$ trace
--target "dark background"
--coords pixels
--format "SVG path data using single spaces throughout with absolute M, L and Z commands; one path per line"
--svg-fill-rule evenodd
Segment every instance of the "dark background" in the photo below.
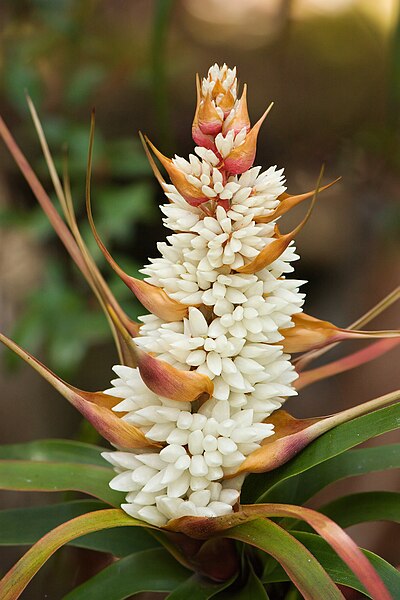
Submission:
M 272 100 L 276 103 L 259 136 L 257 164 L 285 166 L 289 192 L 298 193 L 314 188 L 322 162 L 326 181 L 341 175 L 343 181 L 321 196 L 312 219 L 296 241 L 302 260 L 295 264 L 297 277 L 308 279 L 306 312 L 345 327 L 389 292 L 399 281 L 400 183 L 400 32 L 397 1 L 339 0 L 182 0 L 178 1 L 120 0 L 2 0 L 0 7 L 0 110 L 48 190 L 52 190 L 26 104 L 25 90 L 33 97 L 58 166 L 67 146 L 70 178 L 83 232 L 89 233 L 82 206 L 91 107 L 96 106 L 96 135 L 93 180 L 93 203 L 99 230 L 119 262 L 134 275 L 149 256 L 157 256 L 156 242 L 166 237 L 157 207 L 163 197 L 153 178 L 138 140 L 138 130 L 144 130 L 165 155 L 187 155 L 193 146 L 190 131 L 195 102 L 194 73 L 204 74 L 213 62 L 237 65 L 239 80 L 249 86 L 249 112 L 254 123 Z M 0 327 L 72 383 L 88 390 L 108 387 L 115 355 L 105 321 L 56 238 L 4 147 L 0 150 Z M 49 437 L 95 439 L 76 413 L 34 373 L 4 352 L 0 376 L 1 404 L 0 437 L 2 444 Z M 297 416 L 328 414 L 398 388 L 398 350 L 361 368 L 308 388 L 286 406 Z M 76 551 L 65 550 L 55 557 L 24 598 L 58 598 L 61 572 L 65 573 L 62 589 L 72 586 L 81 576 Z M 352 533 L 359 543 L 376 551 L 395 564 L 400 562 L 392 524 L 353 528 Z M 394 472 L 347 480 L 319 495 L 322 501 L 343 490 L 398 489 L 399 478 Z M 142 311 L 101 260 L 91 240 L 91 245 L 118 298 L 134 318 Z M 374 330 L 399 326 L 399 309 L 394 306 L 371 325 Z M 3 493 L 4 507 L 43 502 L 43 497 Z M 0 554 L 0 572 L 15 559 L 18 553 L 8 551 Z M 299 208 L 284 221 L 288 231 L 302 216 L 305 208 Z M 332 358 L 362 347 L 361 341 L 332 352 Z

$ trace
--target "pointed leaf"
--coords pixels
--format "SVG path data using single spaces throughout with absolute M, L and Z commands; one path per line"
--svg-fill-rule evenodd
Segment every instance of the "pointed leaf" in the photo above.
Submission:
M 173 400 L 186 402 L 201 401 L 207 400 L 212 395 L 214 386 L 209 377 L 195 371 L 186 371 L 178 369 L 166 362 L 155 358 L 148 354 L 138 349 L 138 367 L 142 378 L 147 387 L 156 394 Z
M 236 135 L 238 133 L 245 127 L 248 131 L 250 127 L 250 121 L 248 113 L 247 102 L 247 84 L 244 84 L 242 95 L 235 109 L 235 113 L 232 119 L 224 120 L 222 131 L 225 136 L 229 132 L 227 131 L 233 130 Z
M 169 523 L 167 527 L 193 537 L 206 538 L 212 535 L 223 533 L 224 536 L 229 537 L 230 528 L 241 524 L 249 524 L 251 520 L 263 517 L 269 518 L 284 517 L 303 520 L 325 539 L 352 570 L 373 596 L 382 600 L 391 600 L 381 580 L 376 572 L 354 542 L 343 529 L 326 516 L 306 507 L 284 504 L 256 504 L 241 506 L 239 511 L 233 514 L 218 518 L 210 519 L 195 517 L 182 517 Z
M 98 246 L 106 259 L 115 272 L 132 292 L 143 306 L 153 314 L 166 321 L 178 321 L 187 316 L 189 307 L 169 297 L 163 289 L 128 275 L 115 261 L 103 243 L 97 231 L 92 214 L 90 194 L 88 194 L 86 200 L 86 206 L 89 223 L 94 237 Z
M 262 477 L 251 477 L 246 481 L 242 495 L 242 501 L 246 502 L 249 498 L 249 490 L 252 499 L 256 498 L 256 502 L 270 501 L 270 494 L 273 488 L 284 481 L 318 465 L 373 437 L 398 428 L 400 421 L 400 403 L 398 403 L 359 417 L 347 423 L 340 425 L 311 444 L 288 463 L 266 474 Z M 326 465 L 322 464 L 321 471 L 332 472 Z
M 400 390 L 351 408 L 331 416 L 321 418 L 297 420 L 284 411 L 278 411 L 266 420 L 275 424 L 277 435 L 266 439 L 261 447 L 250 454 L 234 473 L 230 474 L 227 478 L 235 477 L 237 474 L 249 472 L 258 473 L 264 473 L 277 468 L 286 463 L 314 440 L 339 425 L 350 421 L 375 409 L 390 403 L 400 398 Z
M 101 452 L 107 451 L 107 448 L 70 440 L 48 439 L 46 440 L 37 440 L 29 442 L 17 444 L 0 445 L 0 459 L 17 460 L 47 461 L 54 462 L 69 462 L 91 464 L 110 468 L 110 464 L 101 456 Z
M 316 189 L 310 207 L 301 223 L 290 232 L 283 235 L 277 230 L 277 238 L 264 247 L 256 257 L 241 267 L 235 270 L 239 272 L 247 274 L 253 274 L 261 270 L 279 258 L 281 255 L 289 246 L 294 239 L 307 223 L 310 218 L 317 199 L 324 168 L 322 166 Z M 284 332 L 291 331 L 291 329 L 283 330 Z M 286 343 L 286 339 L 282 342 L 280 342 L 281 344 Z M 294 322 L 296 315 L 294 315 L 293 320 Z
M 348 329 L 357 329 L 366 325 L 393 304 L 400 299 L 400 286 L 399 286 L 393 290 L 373 307 L 349 326 Z M 339 342 L 315 350 L 311 350 L 295 359 L 296 369 L 299 373 L 305 366 L 317 358 L 335 347 Z
M 264 514 L 267 517 L 282 517 L 299 518 L 309 524 L 335 551 L 357 577 L 369 592 L 372 598 L 378 598 L 381 600 L 393 600 L 380 577 L 355 543 L 346 533 L 341 527 L 327 517 L 314 510 L 299 506 L 293 506 L 281 504 L 264 504 L 262 505 L 249 505 L 243 508 L 247 515 L 255 514 L 260 516 Z
M 222 125 L 222 119 L 218 113 L 215 106 L 209 93 L 203 99 L 200 104 L 198 111 L 198 124 L 202 132 L 206 135 L 210 135 L 215 136 L 221 131 Z
M 118 417 L 111 409 L 121 399 L 106 395 L 101 392 L 85 392 L 67 384 L 31 355 L 20 347 L 14 342 L 0 333 L 0 341 L 19 356 L 45 379 L 79 411 L 96 429 L 103 437 L 115 445 L 126 449 L 153 447 L 160 446 L 149 441 L 141 430 Z
M 400 493 L 396 492 L 383 491 L 363 492 L 342 497 L 331 502 L 318 509 L 318 511 L 328 516 L 342 527 L 346 528 L 356 524 L 372 521 L 390 521 L 400 523 Z
M 28 507 L 13 509 L 0 510 L 0 545 L 31 545 L 35 543 L 44 535 L 57 526 L 77 516 L 109 507 L 102 502 L 93 500 L 78 500 L 68 502 L 43 506 Z M 68 545 L 109 553 L 116 557 L 125 556 L 140 551 L 157 546 L 157 542 L 143 528 L 135 530 L 128 528 L 122 528 L 89 534 L 71 541 Z
M 255 158 L 257 146 L 257 140 L 260 129 L 263 123 L 273 106 L 273 102 L 272 102 L 261 117 L 250 130 L 247 134 L 244 142 L 232 150 L 228 156 L 224 160 L 224 168 L 231 174 L 240 174 L 248 170 L 253 165 Z
M 274 557 L 282 566 L 291 580 L 307 600 L 344 600 L 343 596 L 332 580 L 311 553 L 297 540 L 290 534 L 271 521 L 258 519 L 253 521 L 239 525 L 226 531 L 225 535 L 258 548 Z
M 188 182 L 184 173 L 174 164 L 172 160 L 163 155 L 152 143 L 146 136 L 144 136 L 146 142 L 150 147 L 167 172 L 173 185 L 175 186 L 177 190 L 188 203 L 193 206 L 198 206 L 203 203 L 208 202 L 209 198 L 199 188 Z
M 0 461 L 0 489 L 19 491 L 41 491 L 50 492 L 77 491 L 94 496 L 113 506 L 118 506 L 124 502 L 124 493 L 113 491 L 108 485 L 114 474 L 113 469 L 76 463 L 20 461 L 8 461 Z
M 135 594 L 148 591 L 155 592 L 168 592 L 175 589 L 190 576 L 190 572 L 173 559 L 164 549 L 152 549 L 133 554 L 115 562 L 65 596 L 64 600 L 87 600 L 91 598 L 98 600 L 123 600 Z
M 143 526 L 144 523 L 126 515 L 121 509 L 107 509 L 79 516 L 59 526 L 47 534 L 32 547 L 0 581 L 0 597 L 4 600 L 17 600 L 32 578 L 56 550 L 74 539 L 93 532 L 116 527 L 129 526 Z
M 396 330 L 378 331 L 360 331 L 352 329 L 345 329 L 339 328 L 329 322 L 318 319 L 304 313 L 292 316 L 294 327 L 281 330 L 284 340 L 280 342 L 283 346 L 285 352 L 291 353 L 304 352 L 316 348 L 321 348 L 328 344 L 340 342 L 344 340 L 378 338 L 391 338 L 400 336 L 400 332 Z
M 384 339 L 374 343 L 368 347 L 330 363 L 317 368 L 305 371 L 301 371 L 299 377 L 294 383 L 295 389 L 299 390 L 304 388 L 311 384 L 321 380 L 341 373 L 367 363 L 379 357 L 397 346 L 400 342 L 400 338 L 394 339 Z
M 260 497 L 263 502 L 288 502 L 299 505 L 303 504 L 320 491 L 332 483 L 350 477 L 360 476 L 364 474 L 400 468 L 400 444 L 394 444 L 353 450 L 349 450 L 314 466 L 294 476 L 282 480 L 268 489 L 269 484 L 267 481 L 267 490 Z M 255 489 L 255 495 L 259 494 L 261 490 Z
M 343 585 L 359 591 L 365 594 L 373 600 L 375 600 L 360 583 L 353 573 L 320 536 L 314 534 L 295 531 L 291 531 L 292 535 L 300 542 L 315 556 L 322 566 L 337 584 Z M 373 553 L 363 549 L 363 552 L 380 576 L 393 598 L 396 598 L 400 587 L 400 574 L 395 568 L 380 557 Z M 271 569 L 268 562 L 261 578 L 265 583 L 283 582 L 290 580 L 283 570 L 278 564 Z
M 280 202 L 276 209 L 271 212 L 267 215 L 255 216 L 253 220 L 257 223 L 268 223 L 283 215 L 296 206 L 306 200 L 314 196 L 317 190 L 313 190 L 303 194 L 295 195 L 291 195 L 284 193 L 277 198 L 281 201 Z M 337 179 L 324 186 L 320 187 L 319 192 L 322 192 L 332 186 L 342 178 L 338 177 Z

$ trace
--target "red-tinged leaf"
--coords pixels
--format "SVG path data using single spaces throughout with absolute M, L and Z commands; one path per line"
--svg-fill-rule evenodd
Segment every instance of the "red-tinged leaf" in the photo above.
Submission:
M 75 518 L 59 526 L 47 534 L 36 543 L 16 564 L 4 577 L 0 582 L 0 597 L 4 600 L 16 600 L 21 594 L 33 577 L 54 552 L 70 541 L 87 534 L 97 531 L 126 526 L 153 527 L 127 515 L 120 509 L 106 509 L 83 515 Z
M 206 135 L 216 136 L 220 132 L 222 128 L 222 119 L 218 113 L 214 104 L 211 97 L 211 94 L 207 94 L 202 100 L 199 107 L 198 112 L 198 124 L 201 131 Z
M 262 473 L 270 471 L 286 463 L 314 440 L 338 425 L 391 403 L 400 398 L 400 391 L 396 391 L 327 417 L 299 420 L 292 417 L 284 411 L 277 411 L 265 421 L 276 423 L 276 436 L 271 436 L 264 441 L 262 446 L 250 454 L 240 466 L 237 471 L 228 476 L 233 477 L 241 473 Z
M 224 159 L 224 168 L 231 174 L 240 174 L 248 170 L 253 164 L 255 159 L 257 144 L 257 140 L 260 129 L 263 123 L 273 106 L 272 102 L 254 126 L 250 130 L 247 134 L 244 142 L 232 150 L 230 154 Z
M 291 195 L 284 193 L 279 196 L 280 203 L 275 210 L 266 215 L 255 216 L 253 220 L 257 223 L 268 223 L 276 219 L 286 213 L 293 208 L 304 201 L 314 196 L 317 190 L 313 190 L 303 194 L 295 195 Z M 325 186 L 320 187 L 319 193 L 331 187 L 341 179 L 341 177 L 339 177 Z
M 363 327 L 392 305 L 394 303 L 400 299 L 400 286 L 398 286 L 372 308 L 354 322 L 348 326 L 347 330 L 356 329 Z M 295 359 L 296 369 L 299 372 L 303 370 L 305 366 L 328 351 L 334 348 L 339 342 L 336 342 L 318 349 L 311 350 Z
M 305 600 L 344 600 L 344 597 L 331 578 L 312 554 L 297 540 L 289 533 L 276 524 L 269 520 L 253 520 L 227 530 L 224 535 L 256 547 L 270 555 L 278 561 L 286 572 Z
M 339 526 L 326 516 L 308 508 L 283 504 L 256 504 L 254 505 L 243 505 L 238 512 L 227 516 L 210 519 L 195 517 L 184 517 L 171 521 L 167 527 L 172 530 L 181 532 L 193 537 L 202 539 L 215 535 L 229 536 L 232 527 L 240 527 L 254 519 L 262 517 L 272 518 L 279 517 L 286 517 L 300 519 L 307 523 L 322 537 L 327 541 L 342 559 L 356 575 L 373 597 L 382 600 L 391 600 L 391 597 L 377 573 L 362 552 L 349 536 Z
M 148 147 L 144 136 L 140 130 L 139 132 L 139 136 L 147 158 L 154 175 L 156 178 L 162 189 L 164 189 L 165 180 L 161 174 Z
M 358 578 L 368 591 L 372 597 L 381 600 L 392 600 L 392 598 L 378 574 L 363 553 L 345 531 L 325 515 L 313 510 L 303 507 L 284 505 L 248 505 L 243 507 L 245 512 L 249 515 L 254 514 L 254 515 L 270 517 L 285 517 L 301 519 L 308 523 L 336 552 Z
M 244 84 L 242 96 L 238 102 L 233 119 L 224 121 L 222 131 L 225 136 L 229 131 L 233 130 L 235 134 L 239 133 L 244 127 L 248 130 L 250 129 L 250 121 L 248 113 L 247 102 L 247 86 L 248 85 Z
M 280 234 L 278 229 L 276 233 L 277 238 L 263 248 L 257 256 L 252 260 L 236 270 L 239 272 L 247 274 L 253 274 L 261 270 L 279 258 L 306 224 L 311 216 L 314 207 L 318 196 L 320 182 L 322 178 L 324 170 L 322 166 L 316 189 L 310 207 L 305 217 L 299 225 L 287 234 Z M 293 331 L 290 329 L 282 331 L 282 335 L 285 335 L 285 331 Z M 285 339 L 284 342 L 279 342 L 282 344 L 287 341 Z
M 213 383 L 207 376 L 193 371 L 185 371 L 176 368 L 166 362 L 151 356 L 139 349 L 126 332 L 120 326 L 116 321 L 116 327 L 124 344 L 126 351 L 131 353 L 132 359 L 138 368 L 142 378 L 147 387 L 157 394 L 164 397 L 179 401 L 190 402 L 197 400 L 203 401 L 209 398 L 213 392 Z M 113 315 L 112 310 L 109 314 Z
M 382 338 L 387 338 L 400 337 L 400 331 L 396 330 L 378 331 L 362 331 L 351 329 L 345 329 L 339 328 L 327 321 L 321 320 L 303 313 L 293 316 L 294 327 L 281 330 L 284 339 L 281 343 L 285 352 L 292 353 L 303 352 L 346 340 L 357 339 Z
M 302 389 L 316 382 L 341 373 L 367 363 L 381 356 L 397 346 L 400 342 L 400 338 L 394 339 L 384 339 L 374 343 L 370 346 L 333 362 L 327 364 L 318 368 L 300 372 L 300 376 L 294 383 L 294 387 L 298 390 Z
M 97 430 L 103 437 L 116 446 L 128 449 L 152 447 L 159 447 L 159 445 L 149 441 L 140 429 L 123 420 L 110 409 L 121 400 L 100 392 L 85 392 L 68 384 L 58 377 L 31 355 L 1 333 L 0 341 L 19 356 L 45 379 L 79 411 Z
M 86 201 L 86 206 L 89 223 L 94 237 L 98 246 L 106 259 L 115 272 L 132 292 L 143 306 L 153 314 L 168 322 L 181 320 L 187 316 L 189 307 L 169 297 L 165 291 L 161 288 L 150 284 L 129 275 L 118 265 L 105 246 L 100 237 L 97 231 L 92 214 L 90 194 L 87 194 Z
M 138 349 L 138 367 L 142 378 L 147 387 L 157 394 L 170 399 L 185 402 L 192 402 L 197 400 L 201 402 L 206 400 L 212 395 L 214 386 L 209 377 L 195 371 L 189 371 L 179 370 L 166 362 L 155 358 L 144 352 Z
M 175 165 L 172 160 L 164 156 L 152 143 L 145 135 L 145 140 L 167 172 L 173 185 L 175 186 L 177 190 L 188 203 L 193 206 L 198 206 L 203 203 L 208 202 L 209 198 L 199 188 L 188 182 L 184 173 L 177 167 Z
M 199 114 L 200 104 L 202 99 L 200 78 L 198 74 L 196 74 L 196 90 L 197 100 L 195 114 L 193 119 L 192 128 L 192 135 L 193 139 L 197 145 L 204 147 L 211 150 L 215 151 L 215 145 L 213 137 L 209 135 L 203 133 L 199 126 Z

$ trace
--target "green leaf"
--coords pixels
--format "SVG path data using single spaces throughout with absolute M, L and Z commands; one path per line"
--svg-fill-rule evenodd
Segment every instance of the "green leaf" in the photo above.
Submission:
M 316 440 L 290 461 L 278 468 L 259 477 L 252 476 L 248 477 L 242 494 L 244 503 L 251 502 L 253 498 L 257 498 L 256 502 L 265 502 L 271 489 L 285 480 L 324 462 L 369 439 L 395 429 L 400 426 L 400 402 L 357 418 L 336 427 Z
M 194 574 L 168 595 L 167 600 L 186 600 L 190 598 L 190 600 L 207 600 L 213 597 L 228 586 L 230 585 L 231 580 L 226 581 L 221 583 L 217 583 L 206 579 L 197 574 Z
M 108 508 L 105 504 L 99 501 L 91 500 L 77 500 L 74 501 L 44 506 L 9 509 L 0 511 L 0 545 L 31 545 L 35 543 L 44 535 L 57 526 L 77 516 L 93 511 Z M 158 546 L 157 542 L 143 529 L 120 528 L 101 532 L 96 532 L 74 540 L 69 544 L 74 546 L 103 552 L 107 552 L 119 557 L 126 556 L 135 552 Z
M 292 535 L 306 547 L 317 559 L 322 566 L 337 584 L 344 585 L 359 591 L 372 598 L 361 584 L 354 574 L 321 537 L 315 534 L 295 531 L 291 531 Z M 400 598 L 399 594 L 400 586 L 400 574 L 395 568 L 380 557 L 373 553 L 366 550 L 362 550 L 379 574 L 394 599 Z M 288 581 L 289 577 L 280 566 L 275 563 L 271 570 L 271 564 L 267 561 L 261 580 L 265 583 L 270 583 Z
M 59 526 L 47 534 L 36 543 L 16 564 L 5 576 L 0 583 L 0 599 L 5 600 L 17 600 L 32 578 L 56 550 L 74 539 L 93 532 L 116 527 L 133 526 L 143 527 L 144 523 L 129 516 L 119 509 L 107 509 L 79 516 Z
M 173 559 L 164 549 L 152 549 L 130 555 L 112 564 L 65 596 L 64 600 L 122 600 L 134 594 L 145 591 L 160 592 L 167 592 L 173 590 L 179 586 L 190 576 L 190 572 Z
M 64 491 L 77 491 L 88 494 L 114 506 L 119 506 L 124 500 L 124 494 L 113 490 L 108 486 L 113 474 L 113 470 L 99 466 L 74 463 L 41 462 L 27 461 L 0 461 L 0 489 L 6 490 L 59 492 Z
M 283 480 L 268 490 L 263 496 L 268 502 L 284 501 L 299 505 L 303 504 L 323 488 L 338 480 L 353 476 L 358 476 L 368 473 L 398 468 L 400 467 L 400 444 L 395 444 L 347 451 L 292 477 Z
M 46 439 L 17 444 L 0 445 L 0 459 L 17 460 L 47 461 L 54 462 L 70 462 L 96 465 L 111 468 L 108 462 L 102 458 L 101 452 L 108 450 L 102 447 L 69 440 L 51 439 Z
M 309 600 L 343 600 L 343 596 L 325 571 L 309 551 L 297 540 L 293 536 L 271 521 L 257 519 L 237 526 L 225 531 L 224 535 L 256 547 L 273 556 L 283 567 L 300 592 Z
M 375 491 L 371 492 L 365 492 L 344 496 L 318 509 L 319 511 L 328 516 L 342 527 L 346 528 L 359 523 L 385 520 L 400 523 L 400 493 L 396 492 L 380 491 Z

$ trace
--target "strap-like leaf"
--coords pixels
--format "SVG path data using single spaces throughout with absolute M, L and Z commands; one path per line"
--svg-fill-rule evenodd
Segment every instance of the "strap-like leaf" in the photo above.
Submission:
M 110 468 L 110 466 L 100 454 L 108 449 L 102 447 L 70 440 L 54 439 L 46 439 L 17 444 L 0 445 L 0 459 L 13 460 L 22 460 L 83 463 L 97 465 Z
M 282 566 L 291 580 L 307 600 L 343 600 L 343 596 L 330 577 L 311 553 L 295 538 L 272 521 L 257 519 L 237 526 L 226 531 L 224 535 L 244 542 L 258 548 L 274 557 Z
M 390 521 L 400 523 L 400 493 L 396 492 L 382 491 L 374 491 L 372 492 L 363 492 L 344 496 L 318 509 L 319 511 L 328 516 L 342 527 L 346 528 L 356 524 L 372 521 Z
M 379 600 L 392 600 L 388 592 L 379 576 L 354 542 L 341 527 L 324 515 L 305 507 L 280 504 L 265 504 L 263 505 L 250 505 L 245 508 L 245 513 L 248 515 L 254 514 L 256 516 L 298 518 L 305 521 L 309 525 L 329 544 L 354 573 L 365 587 L 370 593 L 372 598 L 379 598 Z
M 79 516 L 61 525 L 47 534 L 32 547 L 0 581 L 0 599 L 5 600 L 17 600 L 32 578 L 56 550 L 72 540 L 93 532 L 116 527 L 131 526 L 144 526 L 145 524 L 127 515 L 121 509 L 107 509 Z
M 303 504 L 321 490 L 335 481 L 349 477 L 357 477 L 364 474 L 400 468 L 400 443 L 384 446 L 377 446 L 373 448 L 363 448 L 355 450 L 349 450 L 311 468 L 295 476 L 284 479 L 268 490 L 263 496 L 264 502 L 290 502 L 290 504 Z
M 190 576 L 190 572 L 173 559 L 164 549 L 152 549 L 130 555 L 112 564 L 65 596 L 64 600 L 87 600 L 91 599 L 102 600 L 123 600 L 134 594 L 145 591 L 160 592 L 167 592 L 173 590 L 179 586 Z
M 31 545 L 35 543 L 44 535 L 59 525 L 75 517 L 93 511 L 108 508 L 105 504 L 99 501 L 91 500 L 78 500 L 50 505 L 0 510 L 0 545 Z M 70 545 L 108 553 L 118 557 L 126 556 L 136 552 L 159 546 L 154 538 L 144 529 L 119 528 L 111 530 L 96 532 L 71 541 Z
M 248 477 L 242 494 L 243 502 L 248 502 L 255 498 L 257 502 L 265 502 L 268 492 L 271 488 L 284 480 L 297 475 L 369 439 L 397 428 L 400 421 L 400 402 L 357 418 L 336 427 L 313 442 L 292 460 L 273 471 L 266 474 L 262 477 Z
M 108 486 L 112 476 L 112 471 L 104 467 L 74 463 L 19 461 L 0 461 L 0 489 L 6 490 L 59 492 L 64 491 L 77 491 L 91 495 L 113 506 L 119 506 L 124 500 L 124 494 L 113 490 Z
M 291 531 L 292 535 L 306 547 L 318 560 L 323 567 L 337 584 L 344 585 L 364 593 L 371 598 L 371 597 L 352 572 L 321 537 L 315 534 L 303 532 Z M 369 551 L 363 549 L 363 552 L 379 574 L 385 585 L 391 594 L 393 598 L 397 598 L 400 587 L 400 574 L 395 568 L 380 557 Z M 268 583 L 288 581 L 288 576 L 280 566 L 275 563 L 271 570 L 271 564 L 267 561 L 263 574 L 261 578 L 264 583 Z
M 298 505 L 303 504 L 321 490 L 333 482 L 352 476 L 359 476 L 368 473 L 400 468 L 400 444 L 394 444 L 375 447 L 351 450 L 334 457 L 292 477 L 283 480 L 272 487 L 263 495 L 263 500 L 269 502 L 288 502 Z

